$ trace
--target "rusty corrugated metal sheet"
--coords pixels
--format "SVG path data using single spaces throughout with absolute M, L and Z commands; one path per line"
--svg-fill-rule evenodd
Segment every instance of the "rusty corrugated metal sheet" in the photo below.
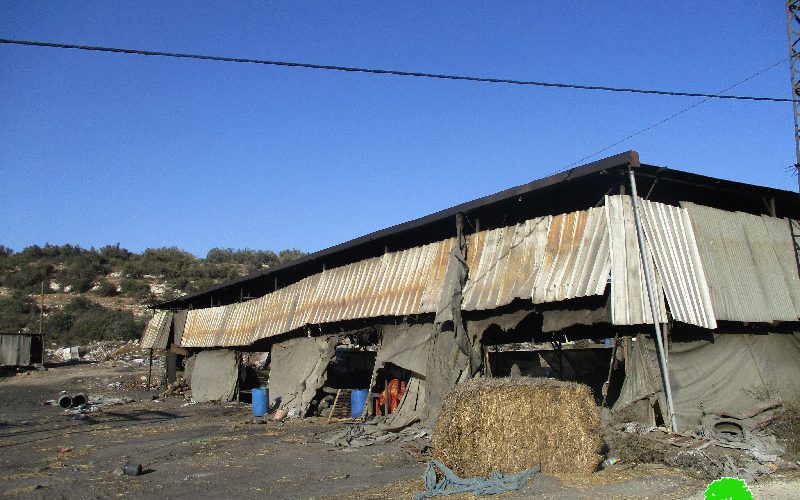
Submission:
M 649 301 L 637 236 L 631 196 L 618 195 L 605 197 L 605 208 L 610 238 L 611 270 L 611 293 L 610 297 L 612 324 L 619 325 L 653 324 L 653 314 Z M 656 298 L 658 307 L 656 316 L 659 322 L 665 322 L 667 318 L 663 287 L 654 266 L 651 249 L 647 248 L 644 256 L 650 259 L 649 266 L 652 281 L 655 285 Z
M 641 200 L 643 228 L 654 257 L 655 267 L 661 279 L 672 316 L 677 321 L 706 328 L 714 329 L 717 325 L 701 260 L 687 211 L 681 208 L 645 200 Z
M 791 297 L 797 293 L 795 280 L 796 266 L 792 267 L 790 263 L 793 244 L 788 221 L 737 212 L 728 212 L 687 202 L 681 204 L 686 208 L 695 234 L 700 255 L 706 274 L 716 318 L 720 320 L 751 322 L 796 321 L 799 313 Z M 778 224 L 783 224 L 784 229 L 779 229 Z
M 172 323 L 173 313 L 169 311 L 156 311 L 154 315 L 147 324 L 140 341 L 140 347 L 144 349 L 165 349 L 167 346 L 169 331 Z
M 643 225 L 658 301 L 657 320 L 666 321 L 665 291 L 675 320 L 714 329 L 717 318 L 746 321 L 796 320 L 800 309 L 800 279 L 797 272 L 795 249 L 788 221 L 729 213 L 686 204 L 685 209 L 643 201 Z M 544 303 L 604 293 L 609 272 L 612 280 L 610 306 L 614 325 L 652 324 L 653 317 L 646 291 L 630 196 L 607 196 L 605 207 L 537 218 L 513 226 L 476 233 L 468 237 L 467 264 L 470 270 L 462 305 L 463 310 L 488 310 L 506 305 L 519 298 Z M 248 302 L 188 312 L 181 345 L 191 347 L 236 346 L 295 330 L 304 326 L 362 318 L 415 315 L 437 311 L 448 259 L 456 239 L 448 240 L 396 252 L 318 273 L 270 294 Z M 742 304 L 742 288 L 757 282 L 761 299 Z
M 536 218 L 517 225 L 483 232 L 470 236 L 468 243 L 469 278 L 465 287 L 462 308 L 466 310 L 487 310 L 506 305 L 518 298 L 529 299 L 536 303 L 554 302 L 579 297 L 602 294 L 605 289 L 610 266 L 608 240 L 605 217 L 602 207 L 589 210 Z
M 307 325 L 363 318 L 386 316 L 403 316 L 435 312 L 449 254 L 456 240 L 450 239 L 398 252 L 388 253 L 382 256 L 324 271 L 257 299 L 242 303 L 189 311 L 181 344 L 186 347 L 203 347 L 247 345 L 257 340 L 285 333 Z

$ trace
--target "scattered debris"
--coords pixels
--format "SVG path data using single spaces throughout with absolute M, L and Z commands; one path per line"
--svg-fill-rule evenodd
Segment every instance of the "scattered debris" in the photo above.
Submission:
M 605 438 L 623 461 L 634 463 L 662 463 L 690 470 L 707 479 L 729 476 L 742 478 L 749 482 L 782 469 L 796 468 L 793 463 L 781 458 L 785 451 L 773 435 L 765 431 L 780 405 L 776 403 L 768 403 L 745 415 L 722 413 L 704 415 L 702 424 L 696 429 L 685 432 L 672 432 L 662 427 L 649 427 L 633 422 L 616 425 L 616 434 L 611 433 Z
M 123 471 L 124 475 L 134 476 L 138 476 L 142 474 L 142 464 L 136 464 L 129 462 L 123 467 Z
M 149 350 L 144 350 L 140 348 L 138 339 L 128 341 L 94 341 L 85 346 L 71 346 L 45 350 L 46 361 L 58 363 L 84 361 L 82 362 L 101 362 L 113 366 L 140 366 L 149 362 Z M 153 366 L 163 366 L 164 360 L 163 354 L 155 353 L 153 360 Z
M 88 412 L 96 411 L 104 407 L 120 405 L 130 403 L 136 401 L 132 397 L 118 396 L 98 395 L 90 396 L 83 394 L 74 397 L 66 396 L 62 396 L 57 400 L 44 401 L 43 405 L 49 405 L 58 406 L 64 409 L 66 413 L 81 414 Z M 69 400 L 69 406 L 65 406 L 67 400 Z M 83 404 L 76 404 L 81 401 Z
M 166 389 L 159 394 L 161 398 L 174 395 L 183 395 L 186 390 L 188 390 L 188 385 L 185 379 L 179 379 L 174 382 L 167 385 Z

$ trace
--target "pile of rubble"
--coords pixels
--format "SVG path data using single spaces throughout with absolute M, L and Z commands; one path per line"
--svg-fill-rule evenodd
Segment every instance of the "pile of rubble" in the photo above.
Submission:
M 71 346 L 45 350 L 46 360 L 52 363 L 75 362 L 100 362 L 115 366 L 141 366 L 149 363 L 149 351 L 140 349 L 137 339 L 128 341 L 94 341 L 85 346 Z M 163 355 L 156 352 L 153 359 L 154 366 L 161 366 L 163 362 Z
M 628 436 L 628 440 L 636 438 L 640 447 L 648 450 L 637 452 L 651 461 L 658 455 L 658 461 L 666 464 L 691 470 L 704 477 L 715 478 L 728 476 L 741 478 L 751 482 L 780 470 L 796 469 L 798 464 L 790 457 L 785 457 L 785 448 L 767 428 L 782 404 L 775 402 L 769 402 L 746 414 L 714 413 L 704 415 L 700 426 L 688 432 L 672 432 L 662 427 L 650 427 L 634 422 L 620 424 L 614 427 L 617 436 Z

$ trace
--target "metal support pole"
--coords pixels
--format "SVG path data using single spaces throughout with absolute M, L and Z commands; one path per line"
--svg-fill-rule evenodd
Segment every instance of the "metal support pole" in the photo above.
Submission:
M 617 328 L 613 342 L 611 355 L 607 379 L 603 385 L 601 390 L 602 394 L 602 400 L 601 407 L 605 407 L 606 405 L 608 393 L 609 388 L 612 374 L 615 364 L 616 353 L 619 341 L 619 331 Z
M 149 366 L 147 384 L 147 390 L 149 391 L 151 388 L 151 377 L 152 373 L 153 357 L 153 349 L 152 347 L 149 351 Z
M 654 288 L 649 269 L 649 257 L 646 252 L 645 240 L 641 222 L 639 202 L 635 178 L 633 170 L 629 165 L 629 176 L 633 206 L 634 217 L 641 259 L 653 322 L 656 339 L 656 346 L 663 386 L 667 403 L 671 431 L 677 431 L 677 427 L 673 402 L 667 362 L 664 351 L 664 342 L 662 336 L 660 320 L 657 316 L 658 307 Z

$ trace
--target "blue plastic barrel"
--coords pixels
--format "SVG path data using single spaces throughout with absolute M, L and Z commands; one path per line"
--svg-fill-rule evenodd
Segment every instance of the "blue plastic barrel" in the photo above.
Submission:
M 356 418 L 361 417 L 362 413 L 363 412 L 368 394 L 368 389 L 362 389 L 360 390 L 351 390 L 351 417 Z
M 263 417 L 267 412 L 269 397 L 269 393 L 268 388 L 261 387 L 252 389 L 252 413 L 254 417 Z

